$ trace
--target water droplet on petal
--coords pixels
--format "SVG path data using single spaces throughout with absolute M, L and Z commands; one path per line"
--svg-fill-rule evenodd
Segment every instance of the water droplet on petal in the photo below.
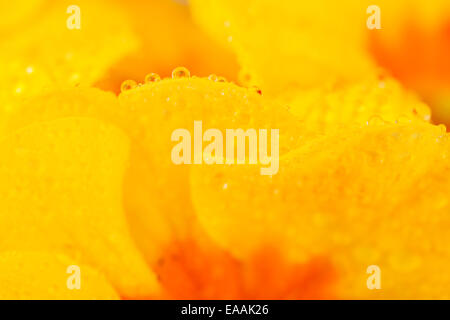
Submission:
M 123 82 L 121 86 L 121 90 L 122 92 L 130 90 L 136 87 L 137 85 L 137 83 L 133 80 L 127 80 Z
M 208 79 L 212 81 L 217 81 L 218 77 L 218 76 L 214 74 L 210 74 L 212 75 L 209 75 Z
M 147 83 L 156 82 L 161 80 L 160 76 L 156 73 L 151 73 L 147 75 L 146 75 L 145 79 L 145 83 Z
M 372 116 L 367 123 L 369 125 L 384 125 L 385 123 L 385 122 L 380 116 L 376 115 L 374 116 Z
M 210 80 L 216 82 L 226 82 L 226 78 L 219 76 L 216 75 L 216 74 L 212 74 L 207 78 Z
M 175 79 L 187 77 L 190 77 L 190 72 L 187 68 L 183 67 L 178 67 L 174 69 L 172 73 L 172 78 Z

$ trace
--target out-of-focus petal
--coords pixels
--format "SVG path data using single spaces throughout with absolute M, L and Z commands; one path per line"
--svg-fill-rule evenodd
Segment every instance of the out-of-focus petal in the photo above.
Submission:
M 0 298 L 11 300 L 22 299 L 26 300 L 33 299 L 43 300 L 48 299 L 70 299 L 93 300 L 105 299 L 110 300 L 119 298 L 119 296 L 104 276 L 94 269 L 89 266 L 81 264 L 62 254 L 46 252 L 14 252 L 0 252 L 0 281 L 2 284 L 0 288 Z M 80 289 L 69 289 L 67 285 L 68 278 L 72 275 L 67 273 L 68 267 L 74 265 L 80 268 Z
M 359 22 L 364 25 L 366 7 L 362 5 L 347 5 L 356 2 L 349 0 L 336 2 L 328 0 L 312 1 L 302 1 L 284 0 L 280 1 L 266 0 L 241 1 L 237 0 L 190 0 L 194 16 L 203 27 L 230 44 L 235 51 L 243 69 L 241 80 L 246 84 L 259 85 L 267 94 L 274 95 L 291 90 L 308 88 L 338 79 L 350 81 L 358 80 L 374 70 L 372 61 L 368 53 L 364 50 L 366 42 L 363 29 L 354 27 L 354 24 Z M 324 14 L 325 10 L 334 14 Z
M 368 33 L 371 52 L 378 63 L 388 70 L 404 84 L 417 92 L 433 107 L 433 120 L 437 123 L 443 123 L 450 125 L 450 36 L 450 1 L 442 0 L 433 1 L 419 0 L 408 1 L 402 0 L 400 1 L 381 1 L 380 5 L 382 17 L 382 30 Z
M 231 80 L 237 79 L 239 69 L 234 53 L 215 39 L 207 34 L 193 22 L 187 5 L 171 0 L 148 0 L 144 1 L 136 0 L 125 1 L 115 0 L 129 18 L 134 32 L 139 38 L 140 46 L 115 64 L 107 75 L 100 80 L 97 86 L 104 89 L 120 91 L 120 83 L 126 79 L 143 79 L 149 73 L 153 72 L 165 76 L 170 76 L 172 69 L 182 64 L 197 75 L 204 76 L 211 74 L 217 74 Z
M 14 32 L 22 27 L 27 24 L 29 20 L 35 18 L 35 16 L 44 5 L 46 0 L 19 0 L 15 1 L 3 1 L 0 4 L 0 35 L 3 36 L 10 32 Z
M 2 42 L 0 46 L 0 100 L 2 104 L 0 112 L 8 112 L 15 108 L 25 98 L 44 91 L 48 91 L 56 88 L 73 87 L 77 85 L 91 85 L 102 77 L 107 70 L 122 57 L 136 47 L 137 40 L 129 27 L 126 19 L 123 15 L 113 4 L 102 1 L 92 1 L 78 0 L 76 1 L 43 1 L 42 5 L 36 7 L 31 18 L 20 21 L 21 28 L 2 29 L 9 31 L 2 35 Z M 68 29 L 67 20 L 71 15 L 65 12 L 70 5 L 77 5 L 80 9 L 81 29 Z
M 401 6 L 385 3 L 381 6 L 383 30 L 368 31 L 366 25 L 368 1 L 333 1 L 325 0 L 309 2 L 282 0 L 245 1 L 193 0 L 191 4 L 194 15 L 202 26 L 216 36 L 225 40 L 236 53 L 242 66 L 241 81 L 246 84 L 257 84 L 269 98 L 274 98 L 290 106 L 292 112 L 302 120 L 321 125 L 361 123 L 365 123 L 375 116 L 390 121 L 396 121 L 401 118 L 430 120 L 430 110 L 415 97 L 404 89 L 383 71 L 376 67 L 368 49 L 369 34 L 380 34 L 389 33 L 389 25 L 383 23 L 396 16 Z M 323 14 L 324 10 L 334 14 Z

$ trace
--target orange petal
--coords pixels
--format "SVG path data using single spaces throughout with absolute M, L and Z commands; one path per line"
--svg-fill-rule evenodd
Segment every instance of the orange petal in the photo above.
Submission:
M 450 53 L 450 7 L 449 2 L 444 0 L 432 1 L 419 0 L 390 2 L 383 3 L 383 11 L 387 13 L 382 17 L 386 32 L 377 32 L 369 34 L 371 52 L 379 64 L 388 70 L 403 83 L 417 92 L 433 107 L 433 120 L 437 123 L 450 124 L 450 106 L 449 102 L 450 90 L 450 63 L 448 57 Z

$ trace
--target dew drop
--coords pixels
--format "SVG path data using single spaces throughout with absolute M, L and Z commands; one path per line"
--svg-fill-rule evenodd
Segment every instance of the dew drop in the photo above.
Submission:
M 367 123 L 369 125 L 384 125 L 385 123 L 383 119 L 379 116 L 375 115 L 376 116 L 372 116 Z
M 183 67 L 178 67 L 174 69 L 172 73 L 172 78 L 175 79 L 187 77 L 190 77 L 190 72 L 187 68 Z
M 217 81 L 218 77 L 218 76 L 214 74 L 210 74 L 212 75 L 209 75 L 208 79 L 212 81 Z
M 137 83 L 133 80 L 127 80 L 123 82 L 121 86 L 121 90 L 122 92 L 130 90 L 136 87 L 137 87 Z
M 151 73 L 147 75 L 146 75 L 145 79 L 145 83 L 149 83 L 156 82 L 161 80 L 160 76 L 156 73 Z
M 216 75 L 216 74 L 212 74 L 207 78 L 210 80 L 216 82 L 226 82 L 226 78 L 219 76 Z

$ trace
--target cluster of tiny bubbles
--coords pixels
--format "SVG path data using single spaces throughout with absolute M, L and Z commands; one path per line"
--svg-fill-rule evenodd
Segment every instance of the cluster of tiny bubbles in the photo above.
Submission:
M 137 87 L 138 84 L 133 80 L 127 80 L 123 82 L 121 86 L 121 92 L 124 92 L 132 89 Z
M 147 75 L 146 75 L 145 79 L 145 83 L 149 83 L 156 82 L 161 80 L 160 76 L 156 73 L 151 73 Z
M 187 68 L 183 67 L 176 67 L 172 72 L 172 78 L 174 79 L 185 78 L 189 78 L 190 76 L 190 72 Z
M 367 121 L 367 125 L 384 125 L 385 123 L 385 122 L 380 116 L 376 115 L 374 116 L 373 116 Z
M 216 82 L 226 82 L 226 78 L 217 76 L 216 74 L 212 74 L 207 78 L 210 80 Z

